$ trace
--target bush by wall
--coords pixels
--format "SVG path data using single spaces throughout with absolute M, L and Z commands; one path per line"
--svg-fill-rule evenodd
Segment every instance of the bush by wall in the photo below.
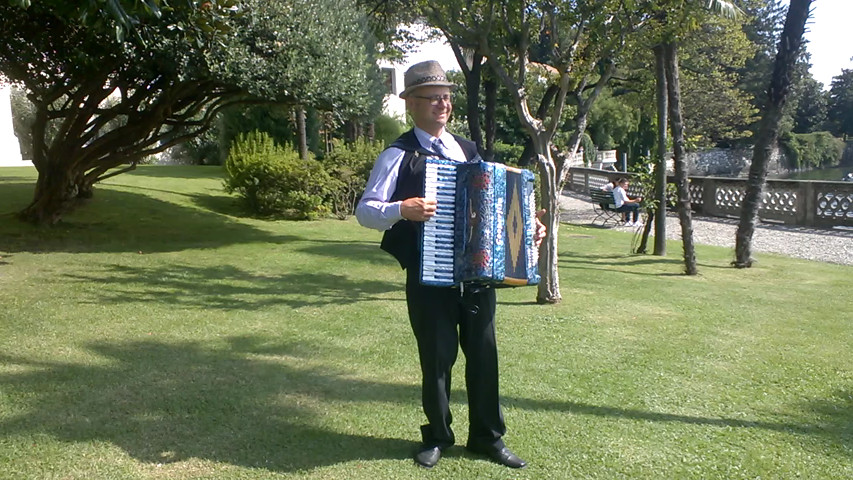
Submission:
M 845 146 L 843 141 L 833 136 L 828 132 L 814 132 L 805 134 L 787 133 L 780 138 L 780 144 L 788 155 L 791 169 L 807 169 L 837 166 L 840 162 Z
M 348 145 L 339 140 L 333 140 L 333 150 L 324 158 L 323 165 L 331 178 L 331 185 L 329 202 L 333 212 L 339 219 L 344 219 L 353 214 L 357 203 L 365 187 L 375 160 L 384 148 L 383 141 L 369 142 L 359 137 L 354 143 Z
M 326 201 L 332 189 L 332 181 L 321 163 L 312 158 L 306 162 L 302 160 L 297 152 L 291 148 L 277 146 L 268 134 L 256 131 L 245 134 L 239 134 L 232 143 L 225 165 L 226 174 L 225 189 L 230 193 L 235 193 L 241 197 L 251 212 L 265 216 L 276 216 L 295 219 L 313 219 L 328 213 L 329 209 Z

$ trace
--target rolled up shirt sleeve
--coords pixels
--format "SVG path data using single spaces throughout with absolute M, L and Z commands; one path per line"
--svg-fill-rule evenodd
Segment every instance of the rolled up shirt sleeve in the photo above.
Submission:
M 397 222 L 403 218 L 400 212 L 401 201 L 389 202 L 395 191 L 399 168 L 405 152 L 401 149 L 392 147 L 385 150 L 378 156 L 369 178 L 363 195 L 356 208 L 355 215 L 359 223 L 365 227 L 383 231 L 389 229 Z

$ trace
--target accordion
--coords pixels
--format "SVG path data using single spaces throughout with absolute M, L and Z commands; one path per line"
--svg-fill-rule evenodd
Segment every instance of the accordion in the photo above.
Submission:
M 447 286 L 470 283 L 510 286 L 533 285 L 539 283 L 538 264 L 538 250 L 533 242 L 536 230 L 534 182 L 533 172 L 488 162 L 461 163 L 434 157 L 425 157 L 425 198 L 437 199 L 437 210 L 435 215 L 422 224 L 421 247 L 421 284 L 435 286 Z

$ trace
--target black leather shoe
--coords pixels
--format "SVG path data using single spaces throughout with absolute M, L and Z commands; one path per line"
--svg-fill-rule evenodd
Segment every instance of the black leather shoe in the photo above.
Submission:
M 435 446 L 431 447 L 427 446 L 422 446 L 420 450 L 415 454 L 414 459 L 415 463 L 425 468 L 431 468 L 435 466 L 441 457 L 441 451 L 439 447 Z
M 526 467 L 526 462 L 517 456 L 506 447 L 498 449 L 478 450 L 469 448 L 469 450 L 485 455 L 495 462 L 506 467 L 518 469 Z

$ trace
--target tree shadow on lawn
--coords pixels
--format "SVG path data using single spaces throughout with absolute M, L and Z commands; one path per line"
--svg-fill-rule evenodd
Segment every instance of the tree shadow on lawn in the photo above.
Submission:
M 390 402 L 415 406 L 418 396 L 416 386 L 375 382 L 351 378 L 351 372 L 333 371 L 328 367 L 305 367 L 305 360 L 315 353 L 316 345 L 274 343 L 259 337 L 233 337 L 226 340 L 228 345 L 215 347 L 197 342 L 168 343 L 151 340 L 122 343 L 98 342 L 87 347 L 105 360 L 94 365 L 56 362 L 34 362 L 21 358 L 3 357 L 4 363 L 24 367 L 17 371 L 0 375 L 0 387 L 5 394 L 27 398 L 27 411 L 0 421 L 0 432 L 3 436 L 47 433 L 62 442 L 109 442 L 139 461 L 154 464 L 166 464 L 195 458 L 241 466 L 288 472 L 347 462 L 383 459 L 409 459 L 416 443 L 384 435 L 381 422 L 363 428 L 363 419 L 355 418 L 354 423 L 328 418 L 328 402 Z M 349 429 L 358 429 L 360 433 L 343 433 Z
M 121 175 L 145 177 L 162 178 L 196 179 L 203 178 L 215 178 L 224 179 L 225 175 L 225 170 L 223 166 L 219 165 L 147 165 L 145 166 L 139 166 L 134 170 L 127 172 Z
M 637 409 L 594 405 L 582 402 L 543 400 L 510 397 L 503 400 L 505 405 L 528 410 L 560 411 L 572 414 L 576 414 L 664 423 L 674 422 L 688 424 L 728 428 L 751 429 L 759 429 L 798 435 L 807 435 L 817 437 L 826 442 L 829 447 L 849 457 L 853 446 L 853 425 L 850 412 L 853 411 L 853 392 L 840 392 L 832 399 L 804 402 L 797 407 L 802 411 L 817 413 L 828 420 L 817 425 L 812 420 L 792 418 L 788 421 L 778 421 L 749 420 L 718 417 L 705 417 L 657 412 Z
M 606 271 L 610 272 L 617 271 L 627 274 L 658 277 L 675 276 L 683 276 L 683 272 L 664 272 L 660 273 L 632 271 L 626 267 L 641 265 L 680 265 L 684 262 L 680 259 L 640 256 L 635 254 L 615 255 L 590 255 L 572 252 L 562 252 L 558 259 L 558 265 L 562 268 L 586 270 Z M 608 261 L 608 263 L 602 263 L 602 259 Z
M 387 459 L 409 460 L 416 442 L 387 436 L 382 422 L 365 422 L 366 418 L 328 418 L 329 411 L 347 411 L 345 404 L 368 402 L 399 405 L 418 411 L 419 386 L 353 378 L 353 373 L 317 363 L 318 345 L 272 341 L 269 337 L 235 336 L 214 345 L 191 341 L 174 343 L 154 340 L 93 343 L 85 347 L 102 358 L 93 364 L 33 360 L 0 355 L 4 364 L 19 367 L 0 375 L 0 388 L 7 397 L 26 402 L 26 408 L 0 421 L 0 436 L 48 434 L 62 442 L 109 442 L 139 461 L 152 464 L 167 464 L 196 458 L 246 467 L 291 472 L 347 462 Z M 505 397 L 505 405 L 530 410 L 558 410 L 566 413 L 655 422 L 671 422 L 727 428 L 760 429 L 793 434 L 820 436 L 849 455 L 850 426 L 836 423 L 822 425 L 689 416 L 571 402 Z M 817 411 L 836 411 L 832 420 L 844 421 L 838 412 L 850 403 L 825 402 L 810 406 Z M 465 398 L 464 389 L 455 396 Z M 344 433 L 355 428 L 360 433 Z
M 375 241 L 338 240 L 318 239 L 312 239 L 310 243 L 304 247 L 298 248 L 299 251 L 320 256 L 331 257 L 347 260 L 357 259 L 362 262 L 368 262 L 372 264 L 385 265 L 396 267 L 399 269 L 399 263 L 388 253 L 380 249 L 381 234 Z M 400 278 L 404 278 L 403 274 Z
M 213 248 L 227 245 L 256 242 L 282 243 L 301 239 L 294 236 L 274 234 L 214 212 L 159 200 L 146 195 L 101 188 L 94 199 L 65 217 L 58 224 L 48 227 L 36 227 L 19 221 L 14 214 L 24 208 L 29 200 L 21 201 L 25 190 L 32 192 L 32 185 L 5 182 L 0 200 L 9 199 L 5 204 L 12 208 L 0 222 L 0 233 L 4 238 L 3 250 L 11 252 L 83 252 L 87 253 L 124 252 L 168 252 L 196 248 Z
M 64 275 L 60 282 L 80 282 L 91 286 L 89 298 L 77 298 L 80 303 L 104 304 L 142 303 L 224 310 L 261 310 L 271 306 L 284 305 L 294 308 L 329 305 L 343 305 L 376 300 L 389 301 L 383 294 L 402 291 L 400 283 L 367 279 L 353 279 L 346 276 L 324 272 L 314 273 L 299 272 L 270 275 L 255 274 L 233 265 L 221 265 L 202 267 L 190 265 L 170 264 L 153 267 L 116 265 L 90 266 L 88 272 Z

